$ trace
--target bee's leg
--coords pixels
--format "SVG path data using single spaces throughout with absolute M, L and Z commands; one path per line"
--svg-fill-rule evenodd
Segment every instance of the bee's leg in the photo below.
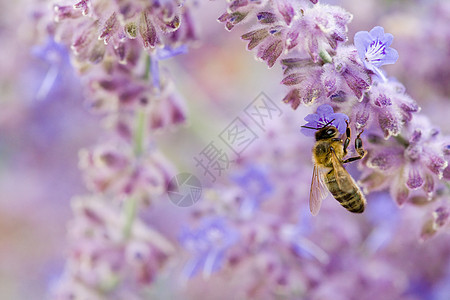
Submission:
M 350 142 L 351 138 L 351 132 L 348 121 L 346 120 L 347 127 L 346 128 L 346 139 L 345 139 L 343 148 L 344 156 L 347 154 L 347 148 Z
M 359 155 L 360 156 L 352 157 L 351 157 L 343 161 L 343 163 L 346 163 L 354 161 L 361 159 L 365 156 L 366 151 L 363 148 L 363 143 L 360 137 L 360 136 L 363 132 L 362 130 L 358 135 L 355 140 L 355 149 Z M 344 146 L 345 148 L 345 143 Z
M 355 149 L 361 158 L 363 158 L 366 153 L 366 152 L 363 148 L 363 143 L 360 137 L 360 136 L 364 131 L 363 129 L 357 136 L 357 138 L 355 140 Z

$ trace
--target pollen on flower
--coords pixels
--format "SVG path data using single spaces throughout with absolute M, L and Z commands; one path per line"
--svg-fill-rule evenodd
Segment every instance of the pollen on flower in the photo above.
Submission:
M 125 24 L 125 31 L 127 35 L 127 37 L 131 39 L 135 39 L 137 37 L 138 31 L 138 27 L 136 23 L 132 22 Z

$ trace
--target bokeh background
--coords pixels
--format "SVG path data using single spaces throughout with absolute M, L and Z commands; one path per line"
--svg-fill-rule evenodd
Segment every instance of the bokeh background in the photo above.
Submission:
M 89 112 L 79 77 L 63 48 L 56 64 L 51 58 L 41 55 L 47 40 L 35 23 L 36 15 L 52 8 L 47 1 L 17 0 L 0 2 L 0 229 L 0 299 L 46 299 L 63 271 L 67 250 L 66 225 L 72 217 L 70 202 L 72 197 L 87 193 L 78 164 L 78 153 L 81 148 L 89 147 L 106 135 L 98 116 Z M 158 145 L 178 170 L 194 173 L 201 177 L 205 188 L 210 187 L 224 193 L 232 175 L 240 174 L 241 170 L 231 168 L 216 186 L 205 179 L 192 159 L 212 140 L 263 91 L 282 109 L 282 116 L 270 125 L 271 130 L 258 132 L 258 143 L 245 153 L 246 163 L 268 166 L 275 164 L 286 179 L 292 173 L 291 185 L 299 185 L 294 195 L 279 195 L 294 203 L 302 195 L 295 207 L 299 216 L 307 204 L 308 188 L 312 167 L 308 150 L 314 145 L 297 131 L 310 108 L 301 108 L 294 112 L 280 101 L 286 91 L 279 83 L 283 75 L 279 66 L 268 69 L 265 64 L 255 60 L 240 37 L 246 30 L 245 26 L 229 32 L 216 20 L 225 9 L 225 3 L 217 1 L 200 1 L 194 13 L 200 31 L 198 44 L 186 54 L 163 62 L 188 106 L 188 119 L 185 125 L 155 137 Z M 318 284 L 322 281 L 327 282 L 323 289 L 315 294 L 314 299 L 331 299 L 332 292 L 346 290 L 336 294 L 351 295 L 353 291 L 367 288 L 363 280 L 346 282 L 345 276 L 369 270 L 372 277 L 364 275 L 365 280 L 379 281 L 397 279 L 405 299 L 450 299 L 450 239 L 445 231 L 425 242 L 419 242 L 420 229 L 426 217 L 426 212 L 410 205 L 399 210 L 386 193 L 377 193 L 368 200 L 382 198 L 364 218 L 355 221 L 329 197 L 324 203 L 325 214 L 335 219 L 313 220 L 316 232 L 311 239 L 319 241 L 325 237 L 319 227 L 330 228 L 349 236 L 350 243 L 342 247 L 342 251 L 365 247 L 359 238 L 360 224 L 372 224 L 361 231 L 381 227 L 377 234 L 391 237 L 380 239 L 389 245 L 381 253 L 374 250 L 361 262 L 361 258 L 352 260 L 352 252 L 335 254 L 334 263 L 340 271 L 328 270 L 330 277 L 320 277 L 320 272 L 309 269 Z M 343 0 L 323 2 L 342 6 L 355 16 L 348 29 L 350 38 L 358 31 L 380 25 L 395 36 L 393 46 L 401 55 L 396 65 L 386 67 L 387 72 L 405 84 L 407 91 L 420 105 L 422 109 L 445 134 L 450 134 L 448 115 L 450 108 L 450 9 L 448 1 Z M 155 298 L 179 298 L 198 299 L 203 295 L 226 294 L 231 292 L 226 285 L 228 279 L 235 286 L 240 286 L 239 276 L 250 276 L 244 270 L 227 279 L 216 277 L 207 280 L 198 275 L 185 287 L 170 276 L 157 283 Z M 167 200 L 153 214 L 160 225 L 174 241 L 189 212 L 174 206 Z M 264 147 L 278 151 L 304 150 L 297 155 L 285 156 L 274 162 Z M 274 196 L 264 204 L 267 211 L 278 205 Z M 256 298 L 273 298 L 272 294 L 256 293 Z M 380 282 L 378 289 L 390 288 L 389 282 Z M 277 173 L 269 171 L 273 183 L 278 182 Z M 369 296 L 360 299 L 396 299 L 380 298 L 367 292 Z M 283 133 L 276 142 L 270 132 Z M 169 287 L 175 290 L 165 295 L 159 292 Z M 45 85 L 54 75 L 54 84 L 49 87 Z M 289 150 L 289 143 L 299 145 Z M 364 243 L 378 243 L 375 238 Z M 265 222 L 260 217 L 253 222 Z

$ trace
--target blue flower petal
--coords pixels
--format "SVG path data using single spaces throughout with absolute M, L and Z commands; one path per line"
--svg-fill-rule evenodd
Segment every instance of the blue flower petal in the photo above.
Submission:
M 206 259 L 206 255 L 199 255 L 194 258 L 188 261 L 182 271 L 183 275 L 187 278 L 191 278 L 193 277 L 204 267 Z
M 185 45 L 181 45 L 183 46 L 175 47 L 177 48 L 166 47 L 159 49 L 152 55 L 151 67 L 152 81 L 153 85 L 158 88 L 160 87 L 159 61 L 171 58 L 178 55 L 187 53 L 189 48 Z
M 317 114 L 311 114 L 305 117 L 305 121 L 310 121 L 303 126 L 319 129 L 326 125 L 331 121 L 334 121 L 329 125 L 335 126 L 340 133 L 344 133 L 346 128 L 346 119 L 348 122 L 349 118 L 345 114 L 339 113 L 334 113 L 333 107 L 327 104 L 323 104 L 317 108 Z M 301 132 L 307 136 L 314 136 L 317 130 L 308 128 L 301 127 Z
M 387 47 L 391 45 L 393 41 L 393 37 L 394 38 L 392 34 L 388 33 L 387 32 L 384 36 L 384 37 L 379 38 L 381 42 L 385 44 Z
M 302 131 L 300 132 L 306 136 L 311 136 L 311 137 L 315 136 L 315 134 L 316 130 L 311 129 L 307 128 L 303 128 L 303 126 L 300 131 Z M 309 126 L 307 123 L 305 126 Z
M 342 134 L 345 132 L 347 125 L 345 121 L 347 120 L 347 121 L 349 120 L 348 116 L 342 113 L 335 113 L 329 116 L 332 120 L 334 119 L 333 123 L 331 124 L 333 125 L 337 128 L 340 133 Z
M 214 251 L 207 254 L 204 261 L 203 270 L 203 274 L 206 278 L 210 277 L 212 273 L 218 271 L 222 267 L 224 258 L 224 253 L 223 249 L 218 251 Z
M 398 51 L 392 48 L 388 48 L 386 52 L 386 56 L 384 58 L 384 64 L 393 64 L 398 60 L 399 56 Z
M 159 67 L 159 63 L 156 59 L 151 62 L 151 66 L 152 82 L 153 86 L 159 88 L 160 86 L 160 78 Z
M 367 69 L 372 71 L 384 81 L 388 81 L 379 68 L 386 64 L 394 64 L 398 58 L 398 53 L 396 50 L 389 47 L 393 41 L 393 35 L 389 33 L 384 33 L 384 28 L 376 25 L 370 32 L 364 31 L 356 33 L 354 39 L 354 43 L 358 53 L 358 55 L 366 68 Z
M 317 114 L 322 117 L 323 116 L 327 116 L 331 114 L 333 114 L 334 110 L 333 109 L 330 105 L 326 104 L 322 104 L 324 105 L 320 105 L 317 109 Z
M 371 44 L 372 38 L 368 32 L 366 31 L 361 31 L 357 33 L 356 32 L 354 39 L 354 43 L 357 50 L 358 55 L 363 63 L 366 64 L 365 55 L 365 54 L 367 50 L 367 46 Z
M 165 47 L 161 49 L 158 49 L 155 55 L 155 58 L 158 60 L 164 60 L 182 54 L 186 54 L 188 51 L 188 47 L 185 45 L 181 45 L 181 46 L 174 48 L 169 47 Z
M 354 39 L 354 43 L 358 51 L 358 54 L 360 51 L 358 50 L 361 50 L 363 54 L 367 49 L 367 46 L 370 44 L 373 39 L 371 35 L 366 31 L 361 31 L 356 33 Z
M 199 228 L 192 230 L 185 228 L 184 227 L 179 237 L 181 244 L 192 254 L 192 258 L 189 260 L 184 268 L 183 273 L 188 278 L 195 276 L 200 270 L 203 270 L 203 274 L 208 276 L 213 272 L 218 270 L 223 264 L 226 250 L 238 241 L 239 237 L 238 233 L 233 228 L 229 227 L 224 218 L 207 218 L 202 221 Z
M 252 165 L 242 174 L 238 175 L 232 176 L 233 181 L 234 181 L 246 191 L 248 195 L 252 197 L 257 201 L 263 200 L 264 197 L 272 192 L 273 188 L 271 184 L 268 179 L 266 172 L 262 168 Z
M 370 35 L 374 38 L 383 38 L 384 34 L 385 34 L 384 32 L 384 28 L 380 26 L 378 26 L 374 27 L 370 32 Z
M 321 122 L 319 120 L 317 121 L 309 122 L 304 125 L 304 126 L 309 127 L 316 128 L 316 130 L 321 128 L 322 126 Z
M 310 122 L 318 122 L 320 118 L 321 117 L 317 114 L 311 114 L 307 115 L 304 119 L 305 121 Z

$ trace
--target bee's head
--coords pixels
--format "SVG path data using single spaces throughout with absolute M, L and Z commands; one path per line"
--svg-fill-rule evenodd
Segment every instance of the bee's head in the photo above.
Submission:
M 339 132 L 335 126 L 326 126 L 328 127 L 324 127 L 318 130 L 315 134 L 316 141 L 334 138 L 338 136 L 339 134 Z
M 323 126 L 324 127 L 316 128 L 304 126 L 301 127 L 317 130 L 315 134 L 316 141 L 334 138 L 338 136 L 339 132 L 336 127 L 331 125 L 334 120 L 334 119 L 333 119 Z

